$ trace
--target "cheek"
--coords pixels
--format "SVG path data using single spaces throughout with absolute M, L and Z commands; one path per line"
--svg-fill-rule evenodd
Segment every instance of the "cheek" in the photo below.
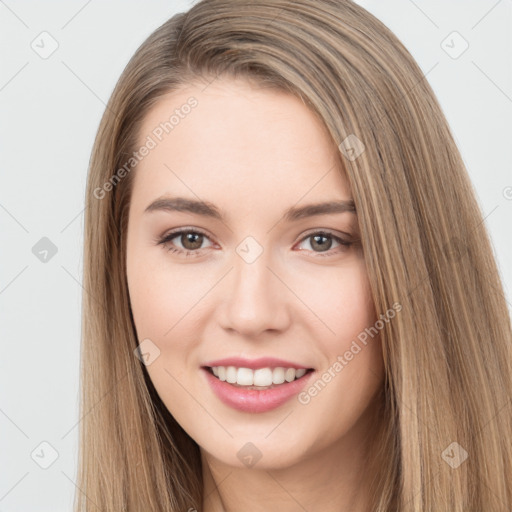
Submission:
M 128 284 L 133 315 L 139 338 L 152 336 L 163 339 L 171 336 L 174 329 L 178 327 L 178 323 L 188 318 L 188 314 L 212 286 L 208 278 L 202 279 L 200 275 L 193 271 L 191 264 L 187 269 L 178 265 L 168 266 L 161 260 L 156 258 L 152 261 L 147 258 L 138 261 L 144 261 L 144 264 L 128 264 Z
M 373 303 L 371 290 L 363 260 L 341 272 L 333 272 L 328 278 L 323 281 L 323 287 L 315 286 L 311 304 L 311 308 L 322 322 L 316 330 L 314 339 L 318 340 L 318 347 L 327 358 L 326 367 L 332 367 L 342 356 L 343 371 L 337 374 L 341 376 L 336 380 L 340 385 L 350 374 L 350 379 L 374 380 L 372 376 L 378 377 L 382 375 L 383 365 L 380 337 L 374 326 L 377 318 Z
M 156 257 L 152 260 L 148 255 L 140 259 L 133 258 L 134 265 L 127 265 L 128 283 L 133 317 L 139 343 L 149 339 L 158 349 L 158 356 L 146 369 L 158 393 L 170 411 L 177 419 L 181 417 L 182 411 L 187 410 L 187 402 L 190 398 L 179 383 L 188 380 L 190 369 L 198 373 L 197 349 L 201 339 L 200 333 L 203 311 L 204 298 L 215 283 L 214 279 L 196 268 L 192 265 L 170 265 Z M 192 387 L 189 392 L 194 393 Z
M 322 288 L 316 283 L 310 307 L 329 328 L 320 322 L 314 332 L 318 350 L 324 357 L 316 380 L 303 390 L 298 397 L 304 419 L 304 430 L 314 435 L 318 428 L 318 418 L 321 418 L 323 432 L 317 447 L 324 448 L 350 432 L 362 417 L 382 383 L 384 375 L 384 366 L 380 338 L 378 333 L 370 337 L 366 333 L 377 321 L 371 290 L 363 260 L 341 270 L 332 272 L 328 279 L 321 279 Z
M 176 265 L 172 267 L 146 257 L 146 259 L 133 259 L 134 265 L 127 264 L 128 284 L 133 317 L 139 343 L 149 338 L 158 348 L 160 354 L 146 368 L 156 390 L 172 414 L 181 419 L 180 411 L 186 411 L 190 398 L 179 383 L 184 381 L 198 342 L 197 330 L 198 320 L 197 314 L 200 309 L 198 302 L 207 292 L 212 283 L 208 284 L 208 280 L 194 277 L 192 270 L 187 271 Z
M 338 345 L 340 340 L 348 340 L 375 322 L 375 315 L 372 296 L 363 259 L 343 269 L 330 272 L 322 276 L 313 277 L 309 284 L 308 304 L 312 310 L 324 324 L 326 335 L 319 338 L 325 340 L 331 340 L 331 344 Z

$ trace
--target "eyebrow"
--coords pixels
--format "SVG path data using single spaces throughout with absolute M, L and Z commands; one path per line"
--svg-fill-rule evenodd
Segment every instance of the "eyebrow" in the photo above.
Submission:
M 208 202 L 180 197 L 163 197 L 155 200 L 145 209 L 144 213 L 148 213 L 156 211 L 183 212 L 189 212 L 195 214 L 213 218 L 221 221 L 225 220 L 224 216 L 221 211 L 213 204 Z M 298 220 L 307 217 L 336 213 L 350 212 L 356 214 L 355 204 L 353 200 L 338 200 L 326 202 L 311 204 L 300 207 L 292 207 L 286 210 L 283 217 L 288 222 Z

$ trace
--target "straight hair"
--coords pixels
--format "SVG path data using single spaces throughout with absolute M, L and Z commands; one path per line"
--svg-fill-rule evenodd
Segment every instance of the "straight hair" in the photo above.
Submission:
M 363 248 L 375 309 L 379 314 L 398 301 L 403 310 L 380 331 L 385 366 L 381 428 L 374 455 L 379 470 L 372 484 L 372 512 L 493 511 L 512 509 L 512 409 L 511 326 L 503 288 L 482 214 L 462 159 L 440 106 L 420 67 L 395 35 L 373 15 L 350 0 L 203 0 L 165 22 L 143 42 L 125 68 L 111 96 L 97 132 L 88 172 L 85 219 L 79 463 L 75 510 L 180 512 L 204 509 L 203 482 L 200 449 L 169 412 L 155 391 L 144 365 L 133 355 L 138 343 L 130 305 L 126 275 L 126 232 L 135 165 L 126 167 L 142 138 L 140 125 L 150 108 L 164 95 L 198 82 L 206 84 L 218 78 L 240 78 L 265 88 L 293 93 L 322 121 L 335 144 L 356 205 Z M 365 149 L 356 159 L 347 154 L 347 146 L 355 142 Z M 464 462 L 457 465 L 449 462 L 456 456 Z

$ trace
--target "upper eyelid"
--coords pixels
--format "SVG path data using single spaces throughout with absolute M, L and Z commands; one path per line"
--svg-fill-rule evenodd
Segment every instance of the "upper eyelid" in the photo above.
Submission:
M 195 233 L 203 235 L 211 241 L 212 241 L 210 235 L 206 232 L 198 228 L 179 228 L 175 230 L 172 230 L 166 234 L 165 234 L 159 239 L 162 240 L 167 239 L 167 242 L 168 241 L 182 234 L 187 233 Z

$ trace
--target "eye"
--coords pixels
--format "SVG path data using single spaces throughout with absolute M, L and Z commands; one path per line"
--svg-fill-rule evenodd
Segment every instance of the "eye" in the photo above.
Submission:
M 158 244 L 163 246 L 167 251 L 186 257 L 193 257 L 201 255 L 204 249 L 203 244 L 205 240 L 210 240 L 207 234 L 196 228 L 180 228 L 169 233 L 157 241 Z M 318 231 L 309 234 L 301 240 L 301 244 L 309 240 L 311 249 L 306 249 L 316 253 L 315 256 L 334 256 L 348 249 L 355 242 L 346 240 L 329 232 L 323 231 Z M 333 242 L 338 243 L 338 250 L 332 250 Z M 177 243 L 172 241 L 177 239 Z
M 183 229 L 176 230 L 169 233 L 157 242 L 170 251 L 168 252 L 181 254 L 185 256 L 198 256 L 204 248 L 202 246 L 204 241 L 209 239 L 206 234 L 196 229 L 182 228 Z M 181 246 L 181 247 L 172 242 L 176 238 Z
M 309 244 L 313 251 L 318 253 L 314 256 L 331 256 L 339 254 L 349 248 L 353 243 L 333 234 L 333 233 L 322 231 L 311 233 L 302 239 L 301 243 L 311 240 Z M 332 251 L 330 250 L 333 244 L 333 240 L 337 242 L 339 246 L 337 251 Z

